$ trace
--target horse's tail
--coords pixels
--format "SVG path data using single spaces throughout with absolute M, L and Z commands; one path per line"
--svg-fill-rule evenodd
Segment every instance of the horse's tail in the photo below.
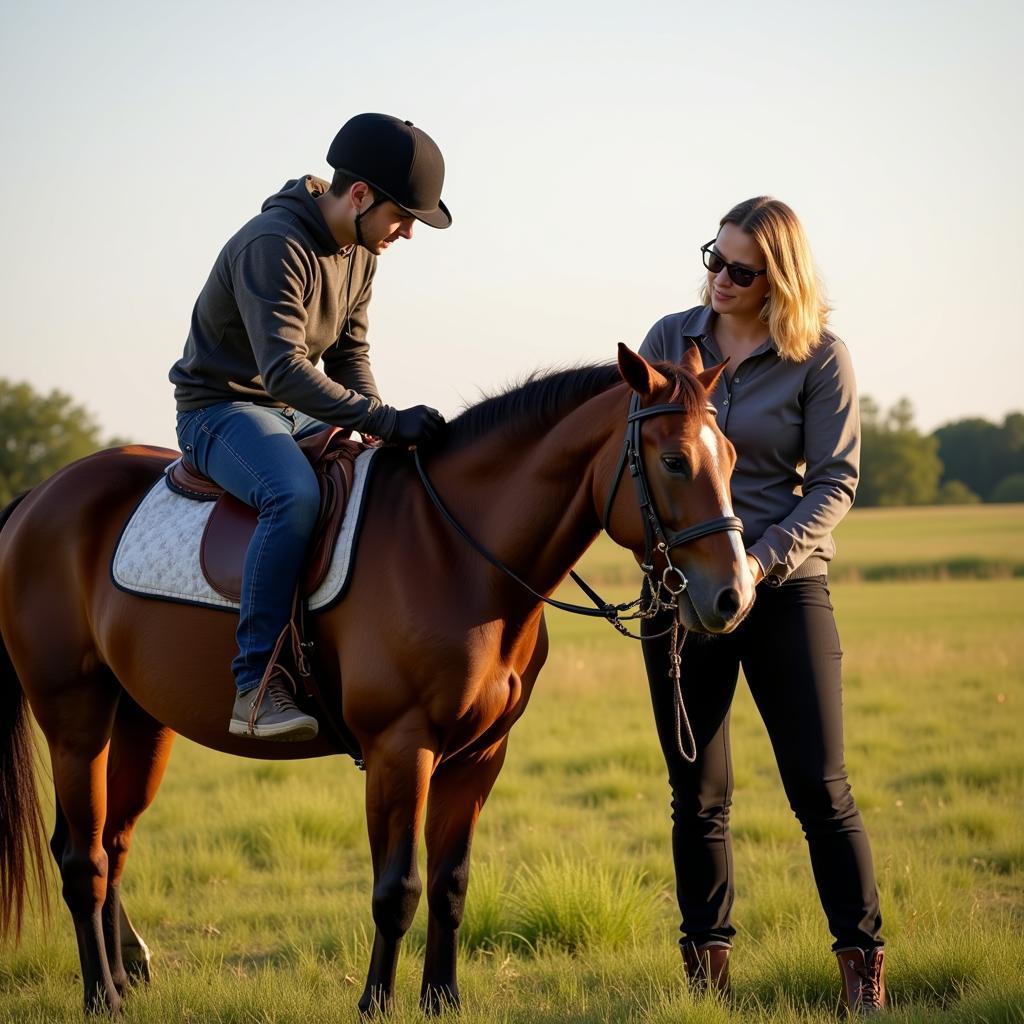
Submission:
M 36 747 L 25 696 L 3 640 L 0 635 L 0 938 L 13 934 L 16 939 L 20 935 L 29 881 L 34 883 L 43 907 L 49 907 L 48 852 L 46 847 L 44 824 L 36 782 Z M 0 531 L 4 525 L 25 495 L 21 495 L 0 511 Z

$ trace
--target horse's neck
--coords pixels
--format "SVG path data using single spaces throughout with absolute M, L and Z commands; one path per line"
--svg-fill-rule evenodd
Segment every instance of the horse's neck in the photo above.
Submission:
M 627 401 L 624 389 L 616 387 L 584 402 L 545 433 L 520 439 L 514 449 L 500 435 L 488 436 L 445 459 L 436 474 L 443 494 L 451 497 L 450 509 L 476 539 L 502 561 L 528 575 L 531 586 L 545 594 L 555 587 L 594 539 L 600 529 L 595 482 L 611 476 L 625 426 Z

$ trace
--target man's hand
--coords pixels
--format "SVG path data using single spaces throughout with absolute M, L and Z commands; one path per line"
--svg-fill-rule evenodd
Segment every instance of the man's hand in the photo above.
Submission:
M 387 440 L 397 443 L 411 445 L 425 444 L 439 435 L 445 424 L 445 419 L 439 411 L 424 405 L 419 405 L 398 411 L 395 429 Z

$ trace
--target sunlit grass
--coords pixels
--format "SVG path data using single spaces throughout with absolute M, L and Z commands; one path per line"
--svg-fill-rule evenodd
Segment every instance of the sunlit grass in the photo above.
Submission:
M 833 1022 L 838 978 L 799 826 L 786 804 L 763 727 L 742 684 L 732 722 L 736 786 L 733 815 L 737 888 L 733 1005 L 693 999 L 682 984 L 669 838 L 669 791 L 654 731 L 639 650 L 606 627 L 554 615 L 553 650 L 529 711 L 513 732 L 508 760 L 480 820 L 474 852 L 460 971 L 465 1022 Z M 1024 961 L 1024 714 L 1024 580 L 834 585 L 833 591 L 846 657 L 847 758 L 854 790 L 872 840 L 885 920 L 894 1021 L 1024 1022 L 1020 964 Z M 233 760 L 179 741 L 163 789 L 139 826 L 124 882 L 125 904 L 154 953 L 155 982 L 128 1001 L 124 1020 L 146 1022 L 354 1021 L 372 939 L 369 860 L 363 815 L 362 776 L 344 757 L 290 764 Z M 51 926 L 32 920 L 21 948 L 0 950 L 0 1022 L 78 1020 L 81 994 L 75 943 L 66 911 L 60 906 Z M 417 998 L 425 932 L 425 905 L 410 934 L 399 969 L 396 1022 L 419 1020 Z

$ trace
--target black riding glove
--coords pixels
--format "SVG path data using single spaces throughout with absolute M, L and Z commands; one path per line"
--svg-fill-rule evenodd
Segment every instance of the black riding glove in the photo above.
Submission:
M 437 437 L 445 425 L 445 419 L 439 411 L 423 404 L 397 411 L 395 428 L 386 440 L 401 444 L 425 444 Z

